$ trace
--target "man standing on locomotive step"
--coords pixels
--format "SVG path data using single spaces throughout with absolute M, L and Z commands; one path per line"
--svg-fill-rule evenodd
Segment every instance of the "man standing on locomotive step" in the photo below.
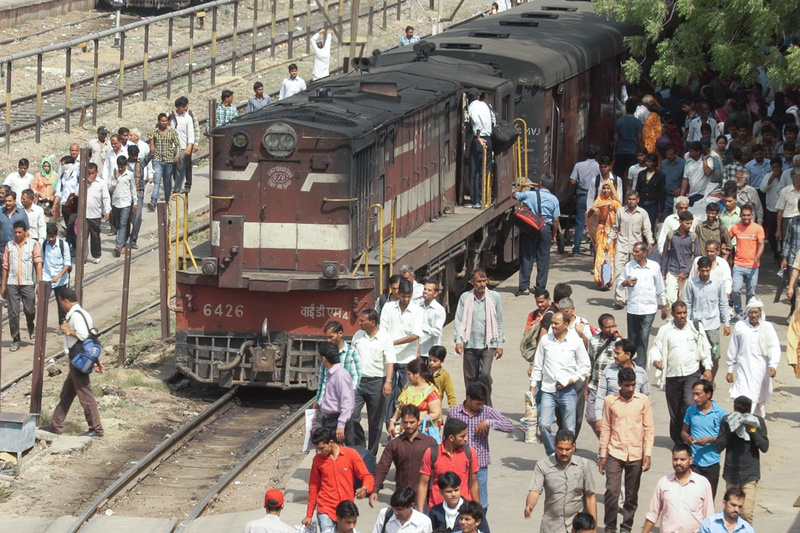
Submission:
M 491 167 L 492 153 L 492 143 L 491 139 L 492 129 L 495 123 L 495 116 L 488 104 L 481 100 L 479 89 L 471 88 L 468 92 L 469 105 L 467 109 L 473 131 L 473 138 L 471 142 L 469 159 L 470 163 L 470 192 L 471 204 L 464 204 L 464 207 L 471 207 L 481 210 L 482 202 L 483 172 L 488 175 Z
M 530 278 L 534 260 L 537 264 L 537 275 L 535 289 L 546 289 L 550 262 L 550 247 L 559 231 L 560 204 L 558 200 L 550 191 L 554 184 L 554 178 L 552 174 L 544 174 L 537 190 L 530 190 L 523 192 L 523 188 L 536 188 L 538 185 L 529 181 L 517 188 L 513 194 L 514 199 L 522 202 L 534 213 L 544 217 L 545 225 L 536 233 L 520 232 L 520 262 L 519 283 L 517 295 L 530 295 Z
M 463 356 L 463 373 L 466 387 L 479 380 L 489 389 L 486 405 L 491 406 L 492 379 L 491 374 L 492 362 L 503 356 L 504 330 L 503 312 L 500 295 L 495 291 L 487 290 L 488 278 L 485 270 L 479 268 L 474 271 L 471 278 L 473 289 L 464 293 L 460 296 L 454 320 L 455 349 L 458 354 Z

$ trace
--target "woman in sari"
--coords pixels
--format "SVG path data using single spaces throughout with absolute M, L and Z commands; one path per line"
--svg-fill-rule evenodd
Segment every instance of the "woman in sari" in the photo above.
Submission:
M 57 186 L 57 181 L 58 175 L 53 167 L 52 161 L 49 157 L 45 157 L 41 162 L 39 173 L 36 174 L 32 183 L 32 188 L 34 192 L 37 203 L 43 208 L 47 216 L 52 216 L 52 206 Z
M 389 422 L 388 429 L 391 436 L 395 435 L 395 428 L 399 426 L 401 410 L 403 406 L 411 404 L 419 408 L 421 421 L 438 428 L 442 427 L 442 409 L 441 398 L 435 385 L 433 376 L 426 363 L 422 358 L 417 358 L 408 363 L 406 370 L 409 382 L 398 396 L 396 410 Z
M 587 212 L 587 229 L 595 250 L 594 277 L 596 284 L 604 289 L 609 289 L 613 278 L 612 269 L 617 242 L 609 240 L 608 236 L 615 219 L 617 211 L 622 207 L 618 198 L 616 188 L 611 180 L 607 180 L 602 183 L 600 194 Z M 604 276 L 603 265 L 608 262 Z

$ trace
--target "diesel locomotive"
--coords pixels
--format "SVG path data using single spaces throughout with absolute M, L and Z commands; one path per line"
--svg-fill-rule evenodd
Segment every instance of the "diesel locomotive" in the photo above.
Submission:
M 465 286 L 469 271 L 478 266 L 511 265 L 517 260 L 518 233 L 509 220 L 514 184 L 547 172 L 556 174 L 558 195 L 567 203 L 569 170 L 589 143 L 608 146 L 613 126 L 615 91 L 627 28 L 594 15 L 589 2 L 554 0 L 546 4 L 528 3 L 503 13 L 461 24 L 417 46 L 398 49 L 357 63 L 359 70 L 311 83 L 307 91 L 214 129 L 210 132 L 210 190 L 211 236 L 198 270 L 177 271 L 177 366 L 180 372 L 199 382 L 260 387 L 315 389 L 317 385 L 318 349 L 325 322 L 339 320 L 349 337 L 358 330 L 358 311 L 372 307 L 388 276 L 402 264 L 413 264 L 424 276 L 437 278 L 443 287 L 443 303 L 448 306 Z M 461 206 L 468 188 L 468 155 L 472 134 L 466 113 L 468 90 L 477 88 L 501 121 L 518 124 L 523 133 L 516 148 L 494 156 L 492 170 L 485 178 L 486 200 L 481 210 Z

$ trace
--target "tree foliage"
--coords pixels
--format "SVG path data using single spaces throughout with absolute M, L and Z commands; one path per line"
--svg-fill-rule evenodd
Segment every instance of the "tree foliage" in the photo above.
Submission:
M 662 85 L 685 83 L 705 70 L 708 63 L 714 71 L 722 75 L 738 74 L 746 82 L 756 81 L 759 65 L 765 69 L 769 78 L 784 83 L 800 81 L 800 47 L 796 44 L 800 25 L 800 0 L 592 0 L 597 12 L 604 16 L 643 27 L 642 34 L 625 38 L 631 57 L 624 65 L 627 80 L 635 83 L 639 81 L 643 68 L 649 68 L 649 76 L 653 81 Z

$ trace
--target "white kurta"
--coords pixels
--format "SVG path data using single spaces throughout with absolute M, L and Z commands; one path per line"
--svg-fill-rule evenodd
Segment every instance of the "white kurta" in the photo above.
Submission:
M 736 368 L 735 380 L 730 390 L 730 395 L 732 399 L 743 395 L 751 399 L 754 405 L 764 405 L 770 401 L 773 389 L 772 380 L 768 374 L 768 368 L 777 368 L 779 363 L 781 351 L 779 338 L 772 324 L 762 319 L 758 327 L 753 327 L 748 319 L 740 321 L 735 325 L 727 353 L 728 373 L 733 373 Z

